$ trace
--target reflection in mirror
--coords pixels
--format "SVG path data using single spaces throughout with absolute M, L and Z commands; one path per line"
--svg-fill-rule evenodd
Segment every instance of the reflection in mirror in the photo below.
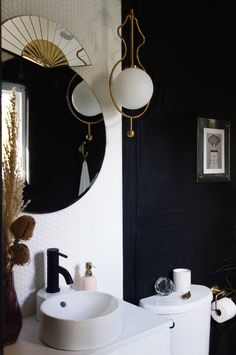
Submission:
M 62 66 L 83 66 L 90 65 L 91 63 L 85 51 L 79 41 L 67 30 L 57 23 L 47 18 L 36 16 L 26 16 L 20 16 L 9 19 L 1 25 L 1 31 L 2 35 L 1 40 L 2 48 L 6 50 L 47 68 Z
M 36 65 L 30 61 L 24 60 L 20 55 L 2 62 L 2 79 L 8 83 L 12 83 L 12 87 L 18 84 L 25 87 L 26 99 L 28 103 L 28 148 L 28 153 L 29 179 L 24 190 L 24 201 L 32 200 L 30 204 L 26 206 L 26 211 L 38 213 L 46 213 L 56 211 L 69 206 L 83 196 L 89 190 L 96 178 L 101 168 L 104 156 L 106 139 L 104 122 L 100 107 L 94 94 L 91 95 L 99 108 L 99 112 L 95 116 L 87 117 L 75 109 L 74 115 L 68 105 L 68 100 L 72 100 L 72 96 L 68 90 L 69 85 L 72 94 L 75 87 L 80 84 L 91 90 L 81 77 L 68 67 L 57 67 L 48 69 L 42 66 Z M 79 98 L 74 93 L 74 100 L 80 102 Z M 92 139 L 88 139 L 91 133 Z M 72 79 L 73 85 L 70 85 Z
M 26 91 L 25 86 L 20 84 L 14 83 L 15 92 L 16 96 L 16 101 L 15 103 L 16 107 L 16 111 L 18 114 L 18 134 L 17 157 L 17 162 L 19 166 L 22 166 L 22 178 L 29 182 L 29 177 L 28 160 L 27 151 L 28 141 L 27 143 L 28 135 L 27 108 Z M 6 120 L 8 113 L 8 109 L 10 105 L 10 101 L 11 93 L 13 87 L 13 83 L 6 82 L 2 82 L 1 104 L 2 116 L 2 144 L 6 146 L 7 142 L 8 132 Z
M 76 73 L 71 79 L 68 86 L 67 91 L 66 97 L 68 106 L 71 112 L 74 116 L 76 118 L 81 122 L 87 125 L 88 132 L 85 138 L 89 141 L 93 141 L 93 136 L 91 132 L 91 126 L 95 125 L 99 123 L 104 119 L 101 116 L 101 109 L 95 96 L 85 81 L 78 80 L 78 76 Z
M 72 92 L 71 97 L 71 99 L 73 106 L 77 112 L 87 117 L 95 116 L 101 113 L 101 109 L 95 97 L 89 87 L 85 81 L 83 81 L 76 85 Z

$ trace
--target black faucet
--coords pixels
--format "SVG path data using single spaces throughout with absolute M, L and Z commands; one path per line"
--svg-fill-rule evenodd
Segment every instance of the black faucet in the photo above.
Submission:
M 69 272 L 64 268 L 60 266 L 59 265 L 59 256 L 61 256 L 65 258 L 67 258 L 67 256 L 61 253 L 60 253 L 58 248 L 51 248 L 47 249 L 47 285 L 46 292 L 53 293 L 59 292 L 60 291 L 59 284 L 59 273 L 61 273 L 64 277 L 67 284 L 73 284 L 73 280 Z

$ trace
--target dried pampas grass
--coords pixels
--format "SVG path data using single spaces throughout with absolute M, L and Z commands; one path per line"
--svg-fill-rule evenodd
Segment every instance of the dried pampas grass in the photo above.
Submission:
M 14 235 L 11 230 L 12 223 L 16 220 L 27 204 L 24 204 L 23 191 L 25 186 L 23 177 L 22 176 L 22 169 L 17 160 L 17 142 L 19 127 L 19 123 L 16 110 L 16 93 L 15 88 L 13 88 L 10 97 L 10 102 L 6 119 L 7 135 L 7 143 L 3 145 L 2 167 L 3 173 L 3 222 L 4 240 L 5 272 L 11 271 L 14 264 L 14 256 L 12 247 L 21 237 L 14 237 L 16 231 L 13 226 Z M 31 237 L 35 223 L 31 224 L 32 230 L 30 231 Z M 18 259 L 20 250 L 18 247 L 17 251 Z M 24 239 L 29 239 L 26 234 Z M 23 259 L 26 260 L 25 253 Z

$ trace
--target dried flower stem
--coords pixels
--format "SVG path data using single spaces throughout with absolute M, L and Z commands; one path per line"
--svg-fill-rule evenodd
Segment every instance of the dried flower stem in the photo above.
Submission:
M 5 272 L 9 272 L 12 268 L 11 256 L 8 250 L 14 241 L 14 237 L 10 231 L 10 226 L 24 208 L 23 191 L 25 185 L 22 176 L 22 171 L 17 160 L 17 142 L 19 126 L 16 109 L 16 92 L 14 87 L 11 92 L 10 102 L 6 119 L 7 133 L 7 143 L 3 145 L 3 156 L 2 160 L 3 176 L 3 214 L 4 234 L 5 242 L 4 246 L 5 258 Z

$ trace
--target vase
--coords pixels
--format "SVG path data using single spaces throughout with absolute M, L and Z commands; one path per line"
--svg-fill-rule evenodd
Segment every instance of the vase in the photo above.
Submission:
M 7 345 L 15 343 L 19 335 L 22 325 L 22 317 L 20 308 L 15 288 L 14 281 L 14 276 L 13 271 L 4 274 L 4 314 L 4 345 Z

